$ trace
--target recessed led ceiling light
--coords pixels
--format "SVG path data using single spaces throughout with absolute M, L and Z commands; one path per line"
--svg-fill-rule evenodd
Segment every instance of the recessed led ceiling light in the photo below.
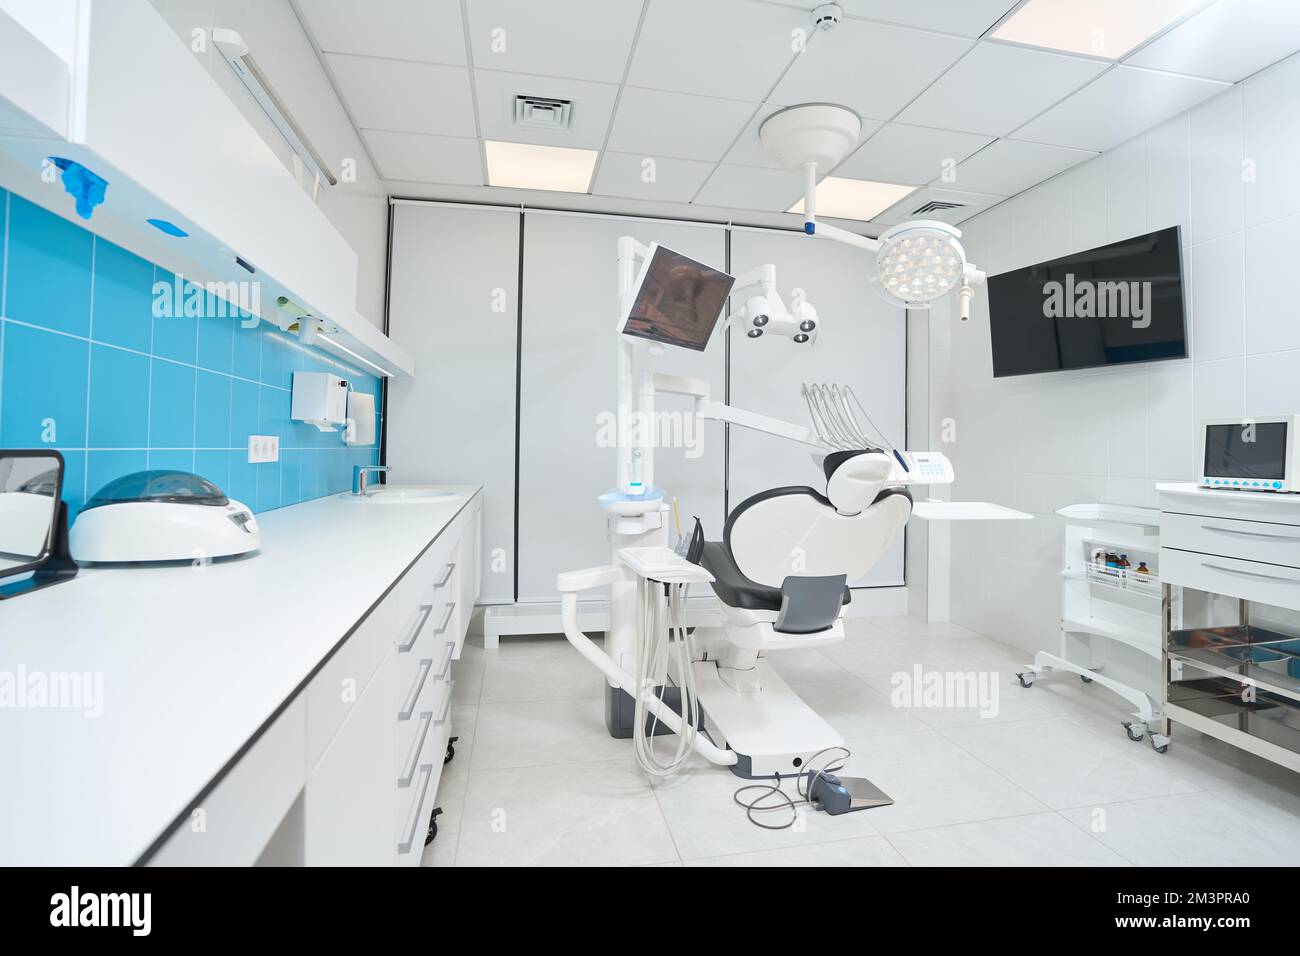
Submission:
M 867 221 L 893 205 L 916 188 L 912 186 L 827 176 L 817 184 L 815 198 L 817 215 Z M 801 215 L 804 211 L 804 201 L 801 199 L 787 211 Z
M 1205 4 L 1205 0 L 1034 0 L 1030 0 L 992 34 L 993 38 L 1069 52 L 1118 59 L 1186 13 Z
M 587 193 L 598 152 L 593 150 L 525 144 L 485 140 L 489 185 L 496 186 L 582 193 Z

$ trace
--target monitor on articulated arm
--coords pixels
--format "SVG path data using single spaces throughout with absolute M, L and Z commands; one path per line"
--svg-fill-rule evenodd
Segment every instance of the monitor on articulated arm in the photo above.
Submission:
M 627 313 L 623 317 L 621 328 L 623 334 L 659 343 L 702 351 L 706 348 L 735 280 L 732 276 L 655 243 L 644 260 Z

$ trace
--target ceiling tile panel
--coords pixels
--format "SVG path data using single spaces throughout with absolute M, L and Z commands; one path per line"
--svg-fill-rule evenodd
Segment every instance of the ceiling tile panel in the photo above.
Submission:
M 1126 61 L 1130 64 L 1232 82 L 1238 81 L 1300 50 L 1300 3 L 1295 0 L 1219 0 L 1139 51 Z
M 762 102 L 794 56 L 794 29 L 812 30 L 808 11 L 744 0 L 651 0 L 627 81 L 636 86 L 757 102 Z
M 784 212 L 800 199 L 802 189 L 798 175 L 784 171 L 724 164 L 718 167 L 695 199 L 695 204 L 719 207 Z M 797 225 L 799 220 L 792 215 L 791 223 Z
M 383 178 L 390 180 L 479 186 L 483 185 L 479 145 L 478 140 L 397 132 L 366 130 L 362 134 Z
M 652 158 L 639 155 L 607 151 L 603 154 L 592 190 L 593 194 L 667 202 L 689 202 L 707 179 L 715 164 L 711 162 L 665 158 Z
M 934 185 L 1002 196 L 1012 196 L 1096 155 L 1094 152 L 1041 144 L 1002 139 L 997 141 L 957 166 L 954 182 Z
M 612 150 L 644 156 L 717 161 L 723 156 L 751 117 L 757 105 L 751 103 L 628 87 L 624 89 L 618 107 L 608 146 Z
M 979 37 L 1016 4 L 1017 0 L 838 0 L 847 16 L 878 20 L 968 37 Z M 809 10 L 813 7 L 805 0 L 778 0 L 787 5 Z
M 966 39 L 864 21 L 846 20 L 831 31 L 815 32 L 769 99 L 784 106 L 806 102 L 834 102 L 849 106 L 865 118 L 888 120 L 962 56 L 972 44 Z
M 641 0 L 564 0 L 563 5 L 547 0 L 471 0 L 468 4 L 470 43 L 476 68 L 574 78 L 602 82 L 620 83 L 633 45 L 642 6 Z
M 881 128 L 834 170 L 834 175 L 898 183 L 925 184 L 993 141 L 989 136 L 891 123 Z
M 363 5 L 351 0 L 297 0 L 297 6 L 321 50 L 464 66 L 467 61 L 459 0 L 367 0 Z
M 466 68 L 338 54 L 326 54 L 327 60 L 353 118 L 360 128 L 470 137 L 476 136 L 468 72 Z
M 1017 131 L 1016 138 L 1042 143 L 1105 151 L 1155 126 L 1227 88 L 1230 84 L 1119 65 Z
M 974 49 L 913 102 L 896 119 L 909 124 L 998 136 L 1005 135 L 1094 78 L 1109 65 L 1102 61 L 1052 53 L 982 40 Z
M 546 145 L 596 149 L 602 147 L 618 91 L 617 85 L 524 74 L 506 73 L 479 69 L 474 72 L 481 134 L 486 139 Z M 515 122 L 515 99 L 520 94 L 570 100 L 572 104 L 570 126 L 568 130 L 548 130 L 517 126 Z

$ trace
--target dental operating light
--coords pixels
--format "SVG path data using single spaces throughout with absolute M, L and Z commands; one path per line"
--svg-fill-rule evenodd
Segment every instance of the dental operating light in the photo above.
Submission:
M 800 172 L 804 179 L 804 231 L 807 235 L 830 239 L 859 248 L 875 255 L 874 287 L 890 303 L 904 308 L 929 309 L 931 303 L 956 289 L 961 320 L 967 320 L 974 285 L 984 282 L 985 274 L 966 260 L 958 228 L 937 220 L 915 220 L 895 225 L 875 240 L 816 220 L 816 190 L 819 174 L 833 169 L 857 146 L 862 122 L 854 111 L 838 105 L 821 103 L 790 106 L 765 119 L 758 134 L 767 152 L 787 170 Z

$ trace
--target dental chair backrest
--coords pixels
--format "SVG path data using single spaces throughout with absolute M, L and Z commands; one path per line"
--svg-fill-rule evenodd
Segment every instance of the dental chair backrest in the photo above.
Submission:
M 851 583 L 869 571 L 895 541 L 911 516 L 912 498 L 904 489 L 884 487 L 894 461 L 888 453 L 875 449 L 828 454 L 823 465 L 827 479 L 826 496 L 808 487 L 781 487 L 755 495 L 734 509 L 727 522 L 723 538 L 739 570 L 756 583 L 779 588 L 787 576 L 830 576 L 844 574 Z

